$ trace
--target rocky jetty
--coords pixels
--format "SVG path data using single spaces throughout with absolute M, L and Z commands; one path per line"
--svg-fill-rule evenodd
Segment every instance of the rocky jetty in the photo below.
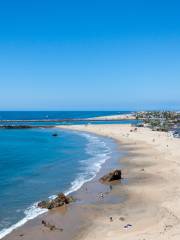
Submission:
M 50 125 L 52 126 L 48 125 L 0 125 L 0 128 L 5 129 L 24 129 L 39 128 L 53 128 L 56 126 Z
M 10 129 L 22 129 L 33 128 L 33 126 L 27 125 L 2 125 L 0 126 L 1 128 Z
M 104 183 L 108 183 L 113 181 L 120 180 L 122 179 L 122 175 L 121 170 L 116 169 L 116 170 L 113 171 L 107 174 L 100 178 L 100 182 Z
M 62 193 L 59 193 L 61 194 L 57 194 L 59 195 L 54 199 L 46 201 L 42 201 L 38 203 L 38 207 L 43 208 L 51 209 L 63 206 L 63 205 L 68 204 L 73 201 L 73 198 L 70 196 L 66 196 Z

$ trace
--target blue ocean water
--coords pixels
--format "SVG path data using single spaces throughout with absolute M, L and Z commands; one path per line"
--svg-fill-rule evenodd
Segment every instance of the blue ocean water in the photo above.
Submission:
M 44 212 L 36 207 L 36 203 L 41 200 L 49 197 L 60 192 L 70 193 L 80 188 L 84 182 L 91 180 L 96 174 L 100 170 L 101 166 L 107 159 L 111 157 L 112 149 L 114 145 L 113 141 L 85 133 L 79 133 L 75 132 L 50 129 L 37 129 L 13 130 L 1 129 L 0 132 L 0 215 L 0 238 L 13 229 L 38 215 Z M 53 132 L 59 133 L 58 137 L 52 137 Z
M 84 111 L 51 111 L 13 111 L 15 112 L 9 111 L 0 111 L 0 126 L 3 125 L 20 125 L 45 126 L 67 125 L 76 124 L 109 124 L 113 123 L 128 124 L 136 124 L 138 120 L 126 120 L 106 121 L 100 120 L 96 121 L 92 120 L 85 120 L 85 118 L 90 118 L 99 116 L 103 116 L 121 114 L 128 114 L 132 112 L 130 111 L 88 111 L 90 112 Z
M 111 115 L 131 113 L 131 111 L 0 111 L 0 120 L 34 120 L 53 119 L 64 119 L 89 118 L 93 117 Z
M 64 130 L 59 130 L 52 128 L 35 128 L 31 129 L 0 129 L 0 219 L 0 238 L 27 221 L 46 211 L 38 208 L 36 203 L 41 200 L 55 195 L 60 192 L 64 192 L 68 194 L 78 189 L 86 182 L 94 178 L 104 162 L 108 159 L 113 157 L 113 150 L 116 146 L 113 140 L 86 133 L 82 133 Z M 42 120 L 46 116 L 51 119 L 70 118 L 87 118 L 97 116 L 101 116 L 120 113 L 118 112 L 0 112 L 1 119 L 29 119 L 27 120 L 35 119 Z M 52 136 L 54 132 L 58 133 L 57 137 Z

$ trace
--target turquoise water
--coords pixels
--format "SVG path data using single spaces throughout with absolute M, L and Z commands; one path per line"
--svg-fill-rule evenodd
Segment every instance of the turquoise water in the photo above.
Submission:
M 31 219 L 46 211 L 41 209 L 37 208 L 37 202 L 43 199 L 47 199 L 55 195 L 60 192 L 64 192 L 68 194 L 77 190 L 86 182 L 94 178 L 104 162 L 109 159 L 114 157 L 113 153 L 116 146 L 113 140 L 89 134 L 63 130 L 59 130 L 52 128 L 35 128 L 31 129 L 0 129 L 0 221 L 0 239 L 14 229 Z M 57 119 L 77 119 L 81 118 L 81 121 L 75 122 L 65 121 L 60 124 L 80 124 L 87 123 L 92 124 L 107 123 L 105 121 L 93 122 L 84 122 L 82 118 L 88 118 L 100 116 L 129 113 L 131 112 L 114 111 L 108 112 L 103 111 L 89 112 L 49 112 L 45 111 L 41 112 L 4 112 L 0 111 L 0 120 L 38 120 L 38 122 L 31 122 L 27 124 L 41 125 L 43 120 L 54 120 L 47 123 L 43 123 L 43 125 L 59 125 L 59 123 L 53 121 Z M 134 123 L 134 121 L 116 121 L 125 124 L 130 123 Z M 57 137 L 52 136 L 53 133 L 58 133 Z M 23 124 L 19 122 L 15 124 Z M 113 121 L 108 123 L 115 123 Z
M 0 120 L 39 120 L 58 119 L 77 119 L 81 118 L 81 119 L 85 118 L 89 118 L 93 117 L 110 115 L 123 114 L 131 113 L 131 111 L 0 111 Z
M 85 133 L 81 133 L 69 131 L 50 129 L 37 129 L 13 130 L 1 129 L 0 132 L 0 216 L 0 238 L 13 229 L 38 215 L 44 211 L 36 207 L 36 203 L 41 200 L 52 196 L 60 192 L 70 193 L 80 188 L 84 182 L 88 181 L 93 178 L 100 169 L 103 163 L 112 156 L 116 144 L 111 140 Z M 57 137 L 52 136 L 54 132 L 58 133 Z
M 114 123 L 129 124 L 133 124 L 137 123 L 137 120 L 123 120 L 117 121 L 119 120 L 113 121 L 97 121 L 85 120 L 85 118 L 90 118 L 99 116 L 103 116 L 121 114 L 128 114 L 132 112 L 128 111 L 82 111 L 38 111 L 30 111 L 26 112 L 26 111 L 21 112 L 17 111 L 11 112 L 0 111 L 0 125 L 22 125 L 43 126 L 54 126 L 58 125 L 81 124 L 109 124 Z

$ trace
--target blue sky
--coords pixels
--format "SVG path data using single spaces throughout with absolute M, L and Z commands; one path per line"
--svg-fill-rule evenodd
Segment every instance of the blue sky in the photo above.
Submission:
M 0 110 L 109 110 L 140 109 L 180 109 L 180 104 L 180 3 L 176 1 L 119 0 L 63 1 L 48 0 L 40 1 L 9 0 L 0 2 Z

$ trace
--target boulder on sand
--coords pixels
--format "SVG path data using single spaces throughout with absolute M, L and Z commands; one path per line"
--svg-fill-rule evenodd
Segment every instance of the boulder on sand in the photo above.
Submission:
M 112 181 L 123 179 L 122 178 L 121 170 L 120 170 L 117 169 L 113 171 L 107 174 L 100 178 L 100 181 L 103 183 L 113 182 Z
M 51 209 L 62 206 L 66 204 L 68 204 L 73 201 L 73 198 L 71 197 L 66 196 L 62 193 L 60 193 L 56 198 L 48 201 L 42 201 L 38 203 L 38 207 L 43 208 Z

